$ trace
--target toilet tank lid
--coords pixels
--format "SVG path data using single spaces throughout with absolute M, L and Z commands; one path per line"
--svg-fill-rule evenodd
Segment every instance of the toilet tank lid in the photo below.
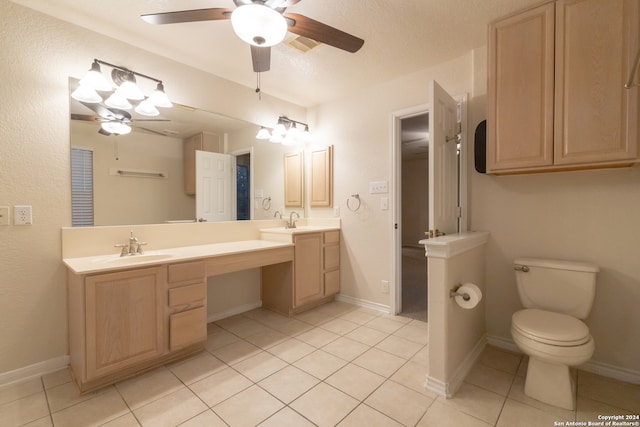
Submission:
M 599 267 L 593 263 L 585 262 L 561 260 L 557 260 L 537 258 L 530 258 L 527 257 L 523 258 L 516 258 L 513 263 L 517 265 L 522 265 L 555 269 L 568 270 L 573 271 L 592 272 L 594 273 L 599 271 Z

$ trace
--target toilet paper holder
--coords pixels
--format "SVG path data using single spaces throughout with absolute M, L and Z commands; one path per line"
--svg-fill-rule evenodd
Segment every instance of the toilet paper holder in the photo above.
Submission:
M 459 293 L 458 290 L 462 285 L 460 284 L 449 290 L 451 291 L 450 292 L 450 298 L 454 298 L 457 296 L 462 296 L 463 300 L 465 301 L 469 301 L 471 297 L 468 293 Z

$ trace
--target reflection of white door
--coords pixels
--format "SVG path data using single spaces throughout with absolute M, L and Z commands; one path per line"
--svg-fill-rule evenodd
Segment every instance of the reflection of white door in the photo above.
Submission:
M 456 136 L 459 132 L 457 124 L 457 102 L 434 81 L 430 81 L 430 91 L 432 98 L 430 102 L 431 108 L 429 116 L 429 229 L 451 234 L 458 232 L 458 167 L 457 140 Z
M 233 185 L 232 162 L 233 156 L 225 154 L 201 151 L 196 151 L 196 218 L 200 221 L 227 221 L 233 219 L 232 198 L 232 183 Z

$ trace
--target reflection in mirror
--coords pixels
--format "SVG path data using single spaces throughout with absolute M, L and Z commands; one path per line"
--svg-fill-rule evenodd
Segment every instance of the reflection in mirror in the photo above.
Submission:
M 257 125 L 210 112 L 175 103 L 172 109 L 160 109 L 160 115 L 155 117 L 140 116 L 133 109 L 127 111 L 131 116 L 132 132 L 126 135 L 107 135 L 100 131 L 102 118 L 96 108 L 90 108 L 70 97 L 70 141 L 72 149 L 72 199 L 74 216 L 72 222 L 74 226 L 92 226 L 150 224 L 196 220 L 196 198 L 185 189 L 185 140 L 193 140 L 195 135 L 216 135 L 216 149 L 201 145 L 200 149 L 227 153 L 234 156 L 231 198 L 233 219 L 272 219 L 275 213 L 284 211 L 284 176 L 282 162 L 283 155 L 295 148 L 256 139 Z M 78 79 L 70 78 L 70 94 L 77 86 Z

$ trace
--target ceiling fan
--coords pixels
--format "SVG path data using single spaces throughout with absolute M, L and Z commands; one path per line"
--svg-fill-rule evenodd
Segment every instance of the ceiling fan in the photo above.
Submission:
M 166 134 L 136 125 L 137 122 L 166 122 L 171 120 L 163 119 L 133 119 L 130 113 L 124 110 L 106 107 L 97 103 L 88 103 L 80 101 L 81 104 L 94 111 L 98 115 L 92 115 L 72 113 L 70 116 L 72 120 L 77 120 L 101 123 L 98 133 L 106 136 L 115 135 L 122 135 L 130 132 L 132 126 L 145 131 L 164 136 Z
M 292 33 L 353 53 L 357 52 L 364 45 L 364 40 L 325 24 L 302 15 L 293 13 L 284 13 L 287 8 L 298 3 L 303 0 L 233 0 L 236 6 L 233 10 L 222 8 L 213 8 L 159 13 L 142 15 L 143 20 L 152 24 L 166 24 L 231 19 L 234 30 L 241 39 L 250 44 L 254 72 L 264 72 L 270 69 L 271 46 L 280 43 L 286 35 L 287 30 Z

